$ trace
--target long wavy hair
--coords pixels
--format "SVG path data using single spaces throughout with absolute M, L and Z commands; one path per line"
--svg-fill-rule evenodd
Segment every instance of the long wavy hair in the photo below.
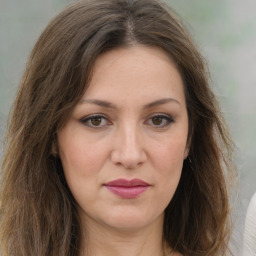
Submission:
M 77 210 L 77 205 L 66 183 L 60 159 L 52 154 L 52 149 L 55 144 L 58 129 L 64 125 L 73 109 L 88 86 L 96 58 L 104 52 L 120 47 L 129 47 L 135 44 L 158 47 L 165 51 L 175 63 L 183 79 L 189 122 L 189 135 L 190 151 L 189 156 L 184 162 L 181 178 L 174 196 L 165 211 L 163 234 L 163 240 L 169 247 L 185 256 L 214 256 L 227 255 L 230 230 L 230 220 L 229 185 L 234 173 L 232 158 L 233 145 L 224 123 L 214 94 L 208 83 L 208 72 L 204 59 L 198 51 L 177 15 L 162 2 L 155 0 L 84 0 L 71 5 L 50 22 L 38 40 L 31 54 L 14 103 L 6 137 L 5 150 L 1 169 L 0 200 L 0 256 L 79 256 L 81 241 L 81 226 Z

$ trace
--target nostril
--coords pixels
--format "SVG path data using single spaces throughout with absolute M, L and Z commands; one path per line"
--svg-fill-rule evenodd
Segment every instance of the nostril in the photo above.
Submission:
M 145 162 L 147 158 L 145 153 L 143 150 L 134 152 L 136 151 L 130 152 L 116 149 L 111 152 L 111 161 L 116 165 L 125 167 L 127 169 L 132 169 L 141 166 Z

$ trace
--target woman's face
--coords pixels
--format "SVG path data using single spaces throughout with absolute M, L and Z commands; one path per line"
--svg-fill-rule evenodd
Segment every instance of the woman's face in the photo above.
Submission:
M 174 64 L 164 51 L 157 48 L 142 46 L 134 46 L 129 48 L 115 49 L 101 55 L 96 61 L 91 81 L 88 89 L 74 109 L 71 117 L 67 123 L 58 133 L 58 143 L 59 153 L 68 185 L 79 207 L 79 213 L 82 220 L 86 225 L 95 225 L 121 229 L 134 229 L 141 228 L 154 223 L 162 223 L 164 211 L 172 198 L 179 182 L 184 158 L 186 158 L 188 153 L 187 141 L 188 131 L 188 119 L 182 81 L 181 77 Z

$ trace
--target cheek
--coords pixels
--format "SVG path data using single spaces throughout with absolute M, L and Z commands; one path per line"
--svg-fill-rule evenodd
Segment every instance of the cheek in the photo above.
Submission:
M 72 136 L 59 136 L 59 151 L 64 173 L 67 183 L 71 192 L 78 203 L 82 208 L 85 208 L 85 202 L 89 202 L 95 200 L 95 190 L 97 189 L 99 173 L 103 164 L 102 162 L 106 155 L 106 150 L 101 144 L 101 148 L 99 145 L 92 143 L 88 143 L 88 141 L 77 133 L 76 135 Z
M 167 202 L 169 203 L 178 185 L 180 178 L 182 170 L 184 158 L 184 155 L 186 144 L 184 141 L 173 141 L 160 146 L 155 152 L 155 160 L 154 164 L 157 171 L 160 187 L 160 193 L 165 197 Z
M 98 169 L 102 162 L 106 157 L 107 153 L 107 149 L 103 144 L 95 143 L 88 142 L 87 136 L 80 136 L 77 131 L 73 136 L 66 136 L 65 131 L 59 134 L 59 145 L 60 157 L 62 161 L 64 172 L 67 173 L 72 172 L 72 173 L 80 176 L 84 176 L 93 174 Z
M 178 172 L 181 172 L 182 167 L 185 156 L 186 144 L 183 140 L 178 140 L 176 141 L 172 141 L 168 143 L 165 143 L 156 148 L 155 152 L 154 153 L 154 161 L 155 165 L 158 165 L 158 168 L 161 174 L 166 175 Z

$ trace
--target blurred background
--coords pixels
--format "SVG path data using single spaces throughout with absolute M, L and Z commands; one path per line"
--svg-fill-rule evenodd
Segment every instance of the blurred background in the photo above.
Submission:
M 236 158 L 240 175 L 239 184 L 239 197 L 234 208 L 235 227 L 233 248 L 236 256 L 241 255 L 242 241 L 245 214 L 249 201 L 256 189 L 256 69 L 256 0 L 217 0 L 213 1 L 197 0 L 166 0 L 171 6 L 182 18 L 185 25 L 193 36 L 196 43 L 208 62 L 211 73 L 211 83 L 217 95 L 237 146 Z M 0 0 L 0 142 L 2 143 L 8 113 L 20 79 L 24 70 L 28 56 L 39 35 L 51 19 L 71 1 L 65 0 Z M 2 147 L 1 145 L 0 160 L 2 155 Z

